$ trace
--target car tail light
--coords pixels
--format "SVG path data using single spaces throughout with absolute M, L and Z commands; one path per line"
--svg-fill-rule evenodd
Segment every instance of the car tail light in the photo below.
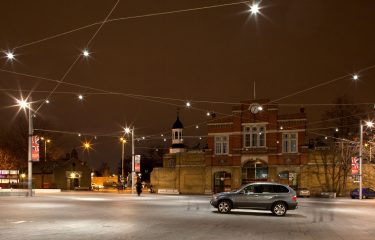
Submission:
M 292 200 L 295 201 L 297 201 L 297 196 L 295 194 L 293 197 L 292 195 Z

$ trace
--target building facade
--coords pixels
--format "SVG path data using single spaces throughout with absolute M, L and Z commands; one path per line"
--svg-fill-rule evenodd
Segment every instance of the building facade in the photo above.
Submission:
M 305 142 L 306 132 L 306 115 L 303 108 L 298 113 L 286 114 L 279 114 L 278 104 L 269 104 L 269 100 L 251 100 L 241 102 L 240 104 L 232 107 L 232 114 L 228 117 L 214 119 L 208 123 L 208 149 L 206 152 L 206 165 L 212 168 L 212 192 L 218 192 L 233 189 L 250 182 L 263 181 L 279 182 L 297 187 L 301 171 L 301 166 L 307 163 L 307 147 Z
M 208 130 L 207 140 L 208 148 L 202 151 L 188 152 L 181 144 L 177 151 L 173 148 L 176 138 L 181 135 L 183 127 L 178 117 L 178 129 L 174 124 L 172 128 L 172 146 L 169 154 L 164 155 L 163 168 L 155 168 L 151 175 L 151 183 L 155 188 L 175 193 L 194 193 L 199 194 L 234 190 L 245 183 L 260 181 L 267 181 L 278 182 L 294 186 L 299 185 L 301 171 L 301 167 L 307 163 L 307 146 L 305 146 L 306 128 L 306 115 L 303 109 L 296 113 L 288 114 L 279 114 L 278 104 L 269 104 L 269 100 L 255 100 L 251 101 L 244 101 L 237 105 L 232 107 L 232 114 L 226 117 L 214 118 L 207 124 Z M 180 145 L 184 139 L 180 138 L 179 141 Z

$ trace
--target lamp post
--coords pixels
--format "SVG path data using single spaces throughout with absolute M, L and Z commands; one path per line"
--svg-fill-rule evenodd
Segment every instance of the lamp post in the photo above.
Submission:
M 359 200 L 363 199 L 362 198 L 362 160 L 363 142 L 363 122 L 364 121 L 360 120 L 360 140 L 359 157 Z M 366 121 L 365 123 L 367 127 L 373 127 L 374 123 L 370 121 Z
M 32 197 L 32 146 L 33 126 L 32 117 L 31 102 L 31 96 L 29 99 L 29 103 L 24 100 L 17 100 L 18 105 L 22 108 L 24 109 L 28 108 L 28 196 Z
M 132 137 L 132 172 L 131 176 L 132 186 L 131 193 L 134 194 L 134 127 L 131 129 L 127 127 L 126 129 L 125 127 L 125 133 L 129 134 L 131 131 Z
M 44 141 L 44 152 L 45 156 L 44 160 L 46 163 L 47 159 L 47 143 L 49 143 L 52 141 L 49 139 L 45 139 L 44 137 L 40 137 L 42 138 L 40 139 Z
M 122 164 L 121 166 L 122 170 L 121 175 L 122 179 L 121 180 L 125 179 L 124 178 L 124 144 L 126 143 L 126 139 L 122 137 L 121 136 L 120 140 L 122 144 L 122 156 L 121 154 Z

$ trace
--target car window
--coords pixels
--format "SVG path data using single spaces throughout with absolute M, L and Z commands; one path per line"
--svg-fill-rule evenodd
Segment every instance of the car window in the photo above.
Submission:
M 273 187 L 275 186 L 271 185 L 262 185 L 262 189 L 263 191 L 261 192 L 266 193 L 273 193 L 274 191 Z
M 289 192 L 288 188 L 284 187 L 286 186 L 278 185 L 274 185 L 273 188 L 274 186 L 274 191 L 277 193 L 287 193 Z
M 243 189 L 245 193 L 246 194 L 255 192 L 254 191 L 254 185 L 250 185 L 248 186 Z
M 263 192 L 262 185 L 255 185 L 254 188 L 254 193 L 262 193 Z

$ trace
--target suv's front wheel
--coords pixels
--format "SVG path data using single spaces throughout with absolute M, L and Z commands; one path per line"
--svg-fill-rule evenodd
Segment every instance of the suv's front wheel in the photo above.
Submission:
M 271 209 L 272 213 L 277 216 L 284 216 L 286 214 L 287 210 L 287 205 L 285 203 L 281 202 L 277 202 L 274 204 L 273 205 Z
M 229 213 L 232 207 L 231 206 L 231 205 L 230 201 L 226 200 L 222 200 L 218 205 L 218 211 L 221 213 Z

